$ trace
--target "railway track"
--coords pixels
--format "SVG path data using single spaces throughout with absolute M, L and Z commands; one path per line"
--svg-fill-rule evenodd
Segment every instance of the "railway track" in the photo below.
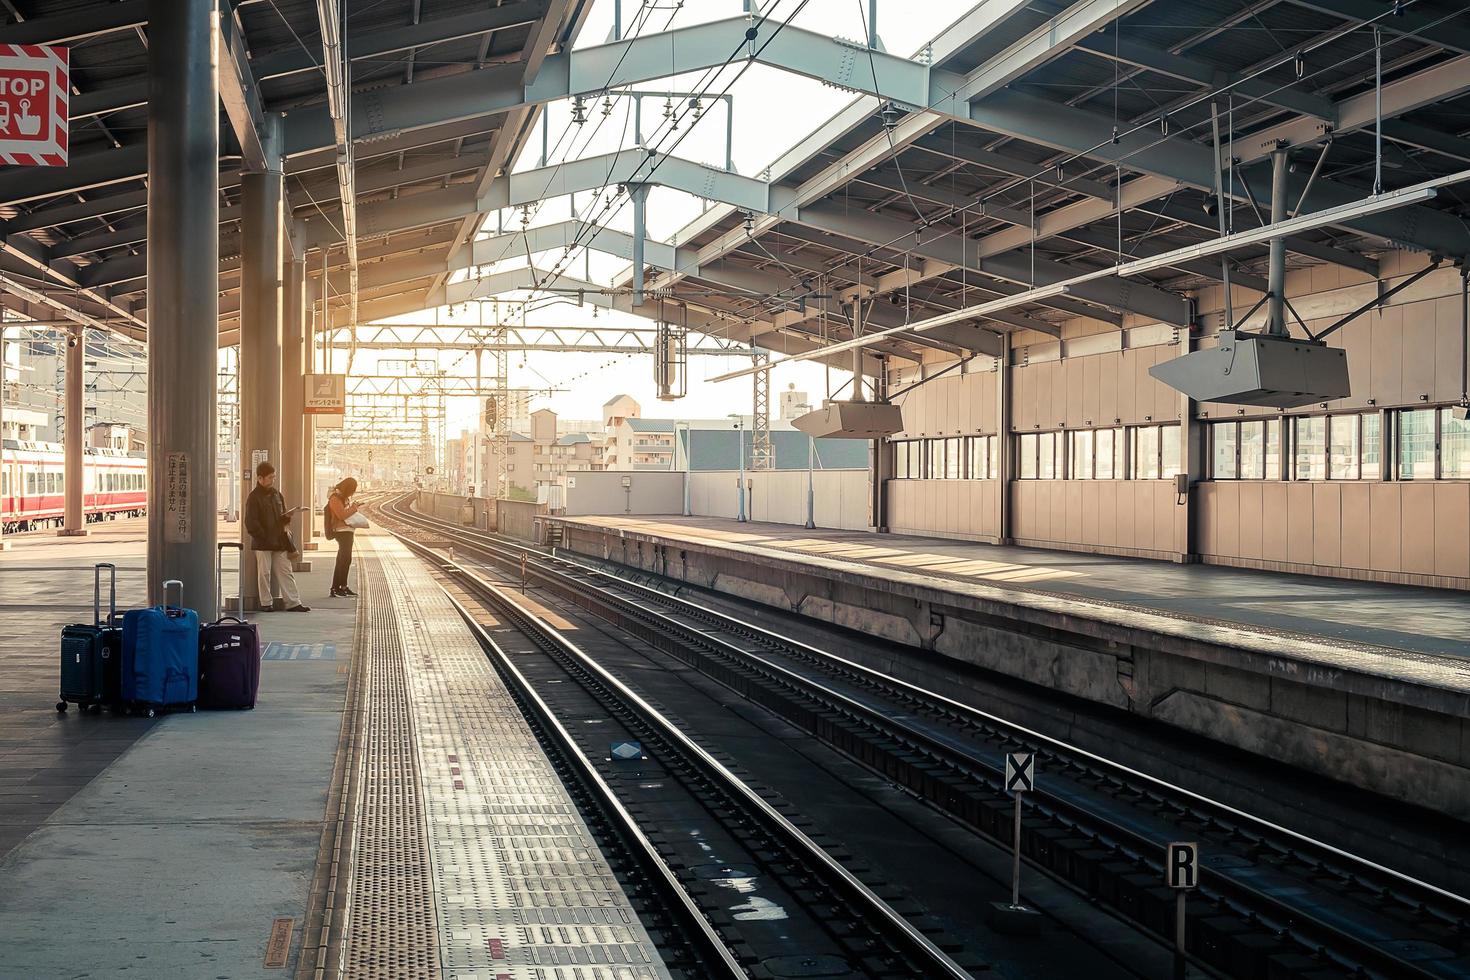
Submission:
M 1114 913 L 1163 937 L 1172 931 L 1173 899 L 1163 882 L 1164 844 L 1170 840 L 1198 840 L 1206 868 L 1189 916 L 1189 954 L 1199 965 L 1225 976 L 1463 977 L 1469 974 L 1467 899 L 964 705 L 723 613 L 622 577 L 500 538 L 419 515 L 397 500 L 384 503 L 382 513 L 404 530 L 489 560 L 594 612 L 864 763 L 957 820 L 999 842 L 1009 842 L 1011 798 L 1001 790 L 1003 751 L 1037 750 L 1042 783 L 1026 797 L 1023 846 L 1028 862 L 1071 884 Z
M 421 544 L 404 539 L 461 588 L 470 602 L 453 597 L 518 702 L 622 843 L 624 853 L 632 855 L 681 929 L 680 947 L 688 947 L 698 966 L 684 967 L 690 977 L 765 975 L 732 922 L 713 926 L 693 891 L 700 874 L 683 865 L 676 867 L 649 839 L 638 816 L 611 788 L 561 718 L 574 716 L 584 721 L 597 712 L 638 740 L 671 782 L 679 783 L 709 818 L 701 839 L 725 841 L 716 850 L 742 849 L 747 860 L 735 863 L 733 874 L 767 880 L 795 899 L 781 904 L 780 931 L 797 935 L 798 958 L 817 970 L 825 964 L 838 975 L 880 978 L 969 978 L 973 974 L 943 947 L 944 941 L 916 927 L 829 854 L 789 817 L 687 735 L 678 723 L 623 684 L 586 651 L 510 591 Z M 478 622 L 476 603 L 513 629 L 543 656 L 532 660 L 512 653 Z M 555 707 L 540 693 L 560 683 Z M 826 946 L 810 937 L 825 933 Z M 566 694 L 571 684 L 581 693 Z

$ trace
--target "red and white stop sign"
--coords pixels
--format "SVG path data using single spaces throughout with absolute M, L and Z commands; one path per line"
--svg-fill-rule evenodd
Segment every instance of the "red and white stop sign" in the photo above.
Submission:
M 29 166 L 66 166 L 68 159 L 69 53 L 65 47 L 0 44 L 0 164 Z

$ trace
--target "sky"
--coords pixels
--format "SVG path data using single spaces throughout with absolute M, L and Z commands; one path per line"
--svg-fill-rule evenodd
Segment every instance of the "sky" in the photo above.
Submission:
M 768 67 L 738 61 L 719 71 L 679 77 L 642 87 L 641 144 L 713 166 L 725 166 L 727 111 L 733 112 L 732 162 L 737 173 L 757 177 L 782 154 L 854 98 L 852 93 Z M 656 400 L 651 357 L 534 353 L 511 359 L 510 386 L 545 389 L 532 406 L 553 408 L 562 418 L 596 419 L 605 400 L 621 392 L 635 397 L 648 417 L 705 418 L 752 410 L 752 380 L 747 377 L 716 384 L 706 379 L 750 364 L 748 357 L 691 356 L 687 398 L 663 404 Z M 571 102 L 553 103 L 546 110 L 546 148 L 538 129 L 513 168 L 518 172 L 548 166 L 637 145 L 632 97 L 614 97 L 606 115 L 602 100 L 587 103 L 585 124 L 573 125 Z M 572 213 L 629 233 L 633 223 L 627 197 L 602 191 L 552 199 L 529 209 L 490 214 L 485 223 L 486 234 L 565 221 Z M 914 3 L 909 0 L 877 0 L 878 33 L 884 50 L 910 56 L 970 6 L 968 0 Z M 744 15 L 744 0 L 622 0 L 623 35 L 645 34 Z M 831 36 L 865 38 L 869 0 L 764 0 L 765 32 L 797 11 L 793 24 Z M 567 302 L 550 303 L 545 294 L 515 321 L 546 325 L 652 325 L 646 318 L 583 307 Z M 649 237 L 668 242 L 708 204 L 680 192 L 654 186 L 647 197 Z M 560 250 L 531 256 L 536 265 L 606 286 L 628 270 L 628 262 L 582 248 L 568 258 Z M 772 371 L 773 415 L 776 392 L 792 384 L 811 395 L 813 404 L 848 382 L 848 373 L 802 361 Z M 495 323 L 497 307 L 472 303 L 398 318 L 397 322 Z M 598 0 L 581 32 L 578 49 L 610 41 L 615 0 Z M 472 425 L 477 405 L 467 397 L 448 407 L 451 433 Z M 473 355 L 448 354 L 440 364 L 447 372 L 473 375 Z M 699 121 L 672 92 L 700 92 L 706 96 Z M 481 269 L 486 274 L 528 265 L 523 255 Z M 665 118 L 665 101 L 683 111 L 682 118 Z M 732 110 L 713 97 L 725 91 L 732 97 Z

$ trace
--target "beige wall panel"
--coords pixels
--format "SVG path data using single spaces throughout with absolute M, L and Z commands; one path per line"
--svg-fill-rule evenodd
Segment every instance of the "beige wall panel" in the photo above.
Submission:
M 1406 485 L 1399 483 L 1375 483 L 1370 486 L 1370 568 L 1382 571 L 1399 571 L 1401 567 L 1401 490 Z
M 1097 426 L 1105 424 L 1099 416 L 1101 360 L 1101 356 L 1091 356 L 1081 359 L 1083 366 L 1081 414 L 1078 424 L 1086 426 Z M 1110 424 L 1111 415 L 1107 420 Z
M 1239 484 L 1232 481 L 1221 481 L 1217 486 L 1218 505 L 1215 509 L 1217 534 L 1216 538 L 1217 554 L 1228 557 L 1240 557 L 1240 525 Z
M 1097 545 L 1101 543 L 1099 528 L 1099 517 L 1101 490 L 1101 483 L 1093 481 L 1078 481 L 1082 483 L 1081 506 L 1082 510 L 1081 531 L 1081 540 L 1088 545 Z
M 1031 504 L 1030 537 L 1046 540 L 1051 540 L 1050 483 L 1045 481 L 1031 481 Z
M 980 415 L 978 377 L 972 375 L 963 377 L 956 387 L 956 398 L 959 403 L 958 407 L 961 431 L 967 433 L 978 431 Z
M 1068 393 L 1068 377 L 1071 373 L 1074 360 L 1054 362 L 1048 377 L 1049 408 L 1042 408 L 1048 403 L 1044 400 L 1038 403 L 1038 411 L 1043 413 L 1039 420 L 1043 429 L 1056 429 L 1065 424 L 1067 417 Z
M 1246 481 L 1239 484 L 1238 498 L 1239 558 L 1258 560 L 1263 557 L 1263 527 L 1262 523 L 1263 487 L 1259 481 Z
M 979 429 L 984 432 L 995 433 L 997 423 L 997 390 L 998 374 L 993 370 L 976 376 L 978 382 L 975 396 L 979 410 Z
M 1052 481 L 1051 492 L 1051 521 L 1050 534 L 1052 540 L 1061 541 L 1071 540 L 1068 532 L 1069 528 L 1068 508 L 1069 500 L 1069 485 L 1067 481 Z
M 1313 522 L 1312 512 L 1313 498 L 1312 486 L 1308 483 L 1291 483 L 1287 488 L 1287 560 L 1293 563 L 1312 564 Z
M 1073 357 L 1063 362 L 1065 366 L 1065 413 L 1063 417 L 1069 427 L 1075 428 L 1083 425 L 1084 403 L 1088 362 L 1092 361 L 1093 357 Z
M 1372 484 L 1362 483 L 1344 483 L 1341 487 L 1341 539 L 1340 566 L 1350 568 L 1371 568 L 1371 546 L 1370 533 Z
M 1118 369 L 1116 373 L 1115 408 L 1115 417 L 1122 418 L 1124 425 L 1136 421 L 1136 395 L 1137 389 L 1134 362 L 1137 351 L 1125 351 L 1118 354 Z
M 1011 484 L 1011 534 L 1019 538 L 1036 538 L 1036 480 L 1017 480 Z
M 1156 540 L 1156 547 L 1162 550 L 1181 552 L 1185 534 L 1185 518 L 1188 512 L 1187 508 L 1178 504 L 1178 498 L 1171 481 L 1162 481 L 1155 485 L 1155 503 L 1156 511 L 1159 515 L 1160 525 L 1167 537 L 1161 540 Z
M 1276 481 L 1262 483 L 1262 556 L 1265 561 L 1287 561 L 1286 529 L 1287 525 L 1287 485 Z
M 1119 417 L 1118 396 L 1120 372 L 1122 364 L 1122 354 L 1118 352 L 1109 352 L 1096 358 L 1099 365 L 1099 373 L 1097 414 L 1094 418 L 1095 424 L 1100 426 L 1112 424 L 1113 419 Z
M 974 533 L 975 529 L 971 519 L 972 510 L 971 503 L 971 492 L 973 484 L 968 481 L 952 481 L 946 488 L 949 497 L 948 506 L 950 525 L 955 531 L 967 534 Z
M 1155 548 L 1156 518 L 1152 504 L 1151 486 L 1148 481 L 1132 481 L 1134 486 L 1132 505 L 1133 513 L 1132 540 L 1123 542 L 1123 546 L 1145 549 Z
M 1461 393 L 1460 378 L 1460 368 L 1468 354 L 1462 349 L 1460 304 L 1458 298 L 1446 297 L 1435 301 L 1436 337 L 1436 371 L 1433 398 L 1438 401 L 1456 401 Z
M 1423 396 L 1432 398 L 1435 387 L 1435 361 L 1437 353 L 1437 331 L 1435 303 L 1431 301 L 1408 304 L 1400 310 L 1402 326 L 1402 388 L 1405 399 L 1410 402 L 1418 401 Z
M 1365 315 L 1350 322 L 1328 341 L 1336 340 L 1341 337 L 1341 345 L 1346 352 L 1349 374 L 1350 398 L 1340 404 L 1352 407 L 1363 407 L 1370 398 L 1376 398 L 1373 382 L 1373 316 Z
M 1034 403 L 1035 397 L 1032 367 L 1011 367 L 1012 394 L 1012 413 L 1011 426 L 1016 431 L 1026 431 L 1031 429 L 1034 412 Z
M 1435 561 L 1435 486 L 1430 483 L 1404 483 L 1402 492 L 1401 529 L 1402 538 L 1400 562 L 1402 570 L 1410 573 L 1433 574 Z
M 1199 553 L 1205 555 L 1217 555 L 1221 553 L 1216 542 L 1216 527 L 1218 522 L 1217 505 L 1220 494 L 1221 483 L 1216 482 L 1204 482 L 1199 484 L 1195 491 L 1194 504 L 1196 510 L 1197 548 Z
M 1060 482 L 1063 492 L 1063 502 L 1064 536 L 1060 540 L 1071 543 L 1088 543 L 1083 531 L 1083 506 L 1084 484 L 1089 481 L 1070 480 Z
M 1402 384 L 1402 319 L 1398 308 L 1391 307 L 1377 313 L 1366 314 L 1362 319 L 1372 323 L 1372 351 L 1371 360 L 1370 397 L 1376 398 L 1381 405 L 1403 404 L 1407 401 Z
M 1097 532 L 1099 545 L 1115 546 L 1117 542 L 1117 511 L 1119 494 L 1118 481 L 1107 480 L 1098 482 L 1098 503 Z
M 1313 561 L 1318 565 L 1336 567 L 1341 564 L 1342 510 L 1341 494 L 1342 484 L 1329 482 L 1313 484 Z
M 1118 547 L 1132 547 L 1136 539 L 1136 509 L 1134 505 L 1134 498 L 1136 494 L 1136 481 L 1117 481 L 1116 486 L 1116 504 L 1114 512 L 1115 529 L 1113 543 Z
M 1470 577 L 1470 482 L 1447 482 L 1435 486 L 1435 575 Z

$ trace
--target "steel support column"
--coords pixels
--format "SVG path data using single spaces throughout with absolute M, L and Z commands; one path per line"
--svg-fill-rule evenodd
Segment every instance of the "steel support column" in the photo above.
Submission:
M 242 497 L 254 489 L 256 464 L 266 459 L 277 466 L 279 482 L 286 475 L 281 449 L 282 349 L 281 298 L 283 216 L 282 117 L 278 114 L 267 115 L 262 133 L 266 162 L 264 171 L 242 173 L 239 395 L 241 418 L 241 463 Z M 246 608 L 271 603 L 271 596 L 259 596 L 248 534 L 242 525 L 246 572 L 241 585 Z
M 85 467 L 84 437 L 86 428 L 85 407 L 85 328 L 80 324 L 68 331 L 65 370 L 64 497 L 64 525 L 59 534 L 65 536 L 80 536 L 87 534 L 84 504 Z
M 997 356 L 996 413 L 996 457 L 995 466 L 997 490 L 996 494 L 995 539 L 997 544 L 1006 545 L 1012 543 L 1012 482 L 1014 478 L 1015 455 L 1011 448 L 1015 440 L 1012 430 L 1013 408 L 1013 374 L 1011 362 L 1011 337 L 1009 332 L 1001 331 L 1000 336 L 1000 351 Z
M 1286 263 L 1286 245 L 1284 237 L 1274 237 L 1269 243 L 1268 287 L 1269 291 L 1268 312 L 1265 333 L 1286 336 L 1288 332 L 1285 315 Z M 1287 184 L 1288 168 L 1287 151 L 1284 146 L 1278 146 L 1271 152 L 1272 174 L 1271 224 L 1287 219 Z
M 291 248 L 283 263 L 284 286 L 283 341 L 281 360 L 281 455 L 283 475 L 282 491 L 291 506 L 308 504 L 310 475 L 302 463 L 304 458 L 305 400 L 305 342 L 307 321 L 305 243 L 304 227 L 298 222 L 291 232 Z M 307 540 L 312 514 L 307 510 L 297 515 L 292 521 L 292 534 L 300 549 Z M 310 571 L 310 563 L 300 560 L 295 565 L 295 571 Z
M 181 579 L 189 605 L 209 620 L 216 615 L 214 557 L 217 529 L 216 449 L 219 201 L 219 94 L 216 61 L 215 4 L 209 0 L 153 0 L 149 8 L 148 237 L 148 456 L 149 486 L 147 576 L 150 602 L 160 602 L 163 581 Z

